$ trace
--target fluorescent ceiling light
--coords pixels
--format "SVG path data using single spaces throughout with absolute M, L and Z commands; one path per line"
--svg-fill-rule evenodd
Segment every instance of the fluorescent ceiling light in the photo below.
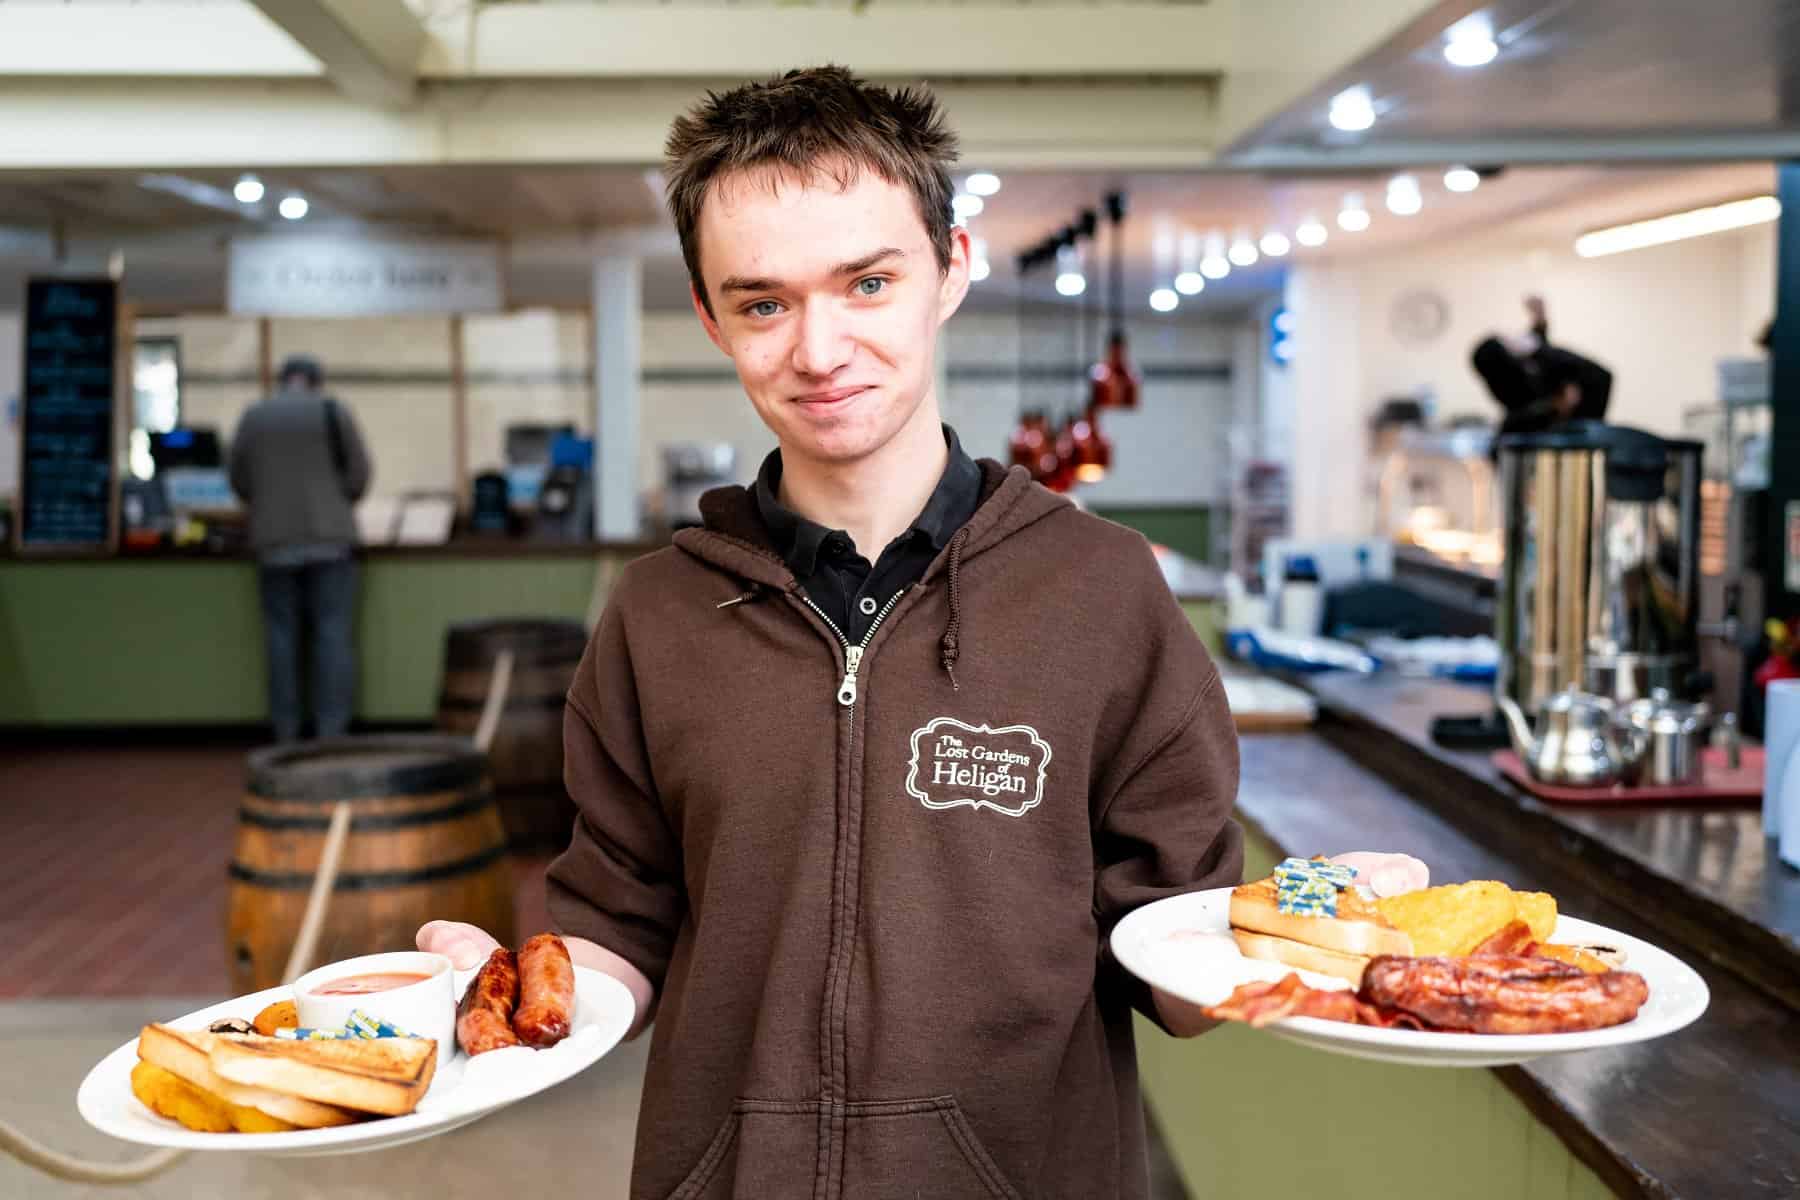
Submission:
M 1359 193 L 1346 196 L 1336 221 L 1342 230 L 1353 233 L 1364 231 L 1369 227 L 1371 220 Z
M 979 172 L 970 175 L 965 182 L 967 192 L 979 197 L 991 196 L 997 193 L 1001 188 L 1001 181 L 997 175 L 987 172 Z
M 1328 238 L 1328 232 L 1324 224 L 1314 218 L 1309 218 L 1298 227 L 1294 238 L 1301 246 L 1314 247 L 1324 244 Z
M 1357 86 L 1340 93 L 1331 100 L 1328 113 L 1328 120 L 1333 127 L 1343 132 L 1360 132 L 1371 128 L 1375 122 L 1376 116 L 1371 95 L 1366 87 Z
M 1282 233 L 1275 231 L 1270 231 L 1264 235 L 1260 242 L 1260 247 L 1263 254 L 1269 257 L 1276 258 L 1282 257 L 1289 253 L 1291 246 L 1290 240 Z
M 305 217 L 309 210 L 309 203 L 303 196 L 296 194 L 290 194 L 281 200 L 278 211 L 282 217 L 291 220 L 299 220 Z
M 1230 262 L 1222 254 L 1210 254 L 1203 258 L 1200 264 L 1200 272 L 1204 278 L 1215 280 L 1223 279 L 1230 273 L 1231 267 Z
M 1589 232 L 1575 239 L 1575 252 L 1582 257 L 1596 257 L 1653 246 L 1773 221 L 1781 216 L 1781 202 L 1771 194 L 1745 199 Z
M 1184 271 L 1177 275 L 1174 281 L 1175 290 L 1183 295 L 1195 295 L 1203 291 L 1205 284 L 1205 279 L 1202 274 L 1196 271 Z
M 1055 287 L 1059 294 L 1071 297 L 1080 295 L 1085 291 L 1086 281 L 1083 275 L 1078 272 L 1066 271 L 1056 276 Z
M 1166 313 L 1174 310 L 1180 302 L 1176 292 L 1168 288 L 1158 288 L 1151 293 L 1149 299 L 1150 306 L 1156 311 Z
M 256 176 L 247 174 L 240 178 L 234 186 L 233 193 L 236 200 L 245 205 L 252 205 L 261 201 L 265 194 L 265 186 Z
M 1254 264 L 1259 258 L 1257 247 L 1246 237 L 1241 236 L 1233 242 L 1228 252 L 1227 257 L 1232 264 L 1241 267 L 1248 267 Z

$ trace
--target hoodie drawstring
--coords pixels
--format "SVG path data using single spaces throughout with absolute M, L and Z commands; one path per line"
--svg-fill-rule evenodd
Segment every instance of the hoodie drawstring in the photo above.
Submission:
M 968 529 L 964 527 L 955 534 L 950 542 L 947 574 L 949 615 L 946 627 L 941 639 L 941 665 L 948 675 L 954 690 L 959 690 L 953 668 L 959 656 L 959 643 L 961 628 L 960 568 L 962 550 L 967 541 Z

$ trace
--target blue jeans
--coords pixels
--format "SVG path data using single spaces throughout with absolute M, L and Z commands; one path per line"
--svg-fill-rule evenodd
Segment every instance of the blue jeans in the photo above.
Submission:
M 354 697 L 356 664 L 353 634 L 358 570 L 353 558 L 345 558 L 293 567 L 260 567 L 259 576 L 268 663 L 269 706 L 276 739 L 285 742 L 300 738 L 304 712 L 301 697 L 301 660 L 304 641 L 310 636 L 311 704 L 318 737 L 340 737 L 348 731 Z

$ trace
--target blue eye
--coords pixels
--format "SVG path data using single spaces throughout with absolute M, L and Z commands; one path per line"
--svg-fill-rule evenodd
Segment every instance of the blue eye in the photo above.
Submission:
M 780 306 L 777 302 L 770 300 L 758 301 L 749 308 L 751 314 L 760 317 L 772 317 L 779 311 Z
M 879 294 L 884 289 L 888 281 L 880 277 L 868 277 L 858 281 L 857 287 L 861 295 L 872 296 Z

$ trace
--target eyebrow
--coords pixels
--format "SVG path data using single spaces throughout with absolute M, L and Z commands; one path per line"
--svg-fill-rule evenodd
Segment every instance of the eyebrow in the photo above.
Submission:
M 833 277 L 859 274 L 891 258 L 904 258 L 907 252 L 895 247 L 886 247 L 856 260 L 838 264 L 830 272 Z M 721 293 L 779 291 L 784 287 L 782 281 L 767 277 L 728 276 L 720 285 Z

